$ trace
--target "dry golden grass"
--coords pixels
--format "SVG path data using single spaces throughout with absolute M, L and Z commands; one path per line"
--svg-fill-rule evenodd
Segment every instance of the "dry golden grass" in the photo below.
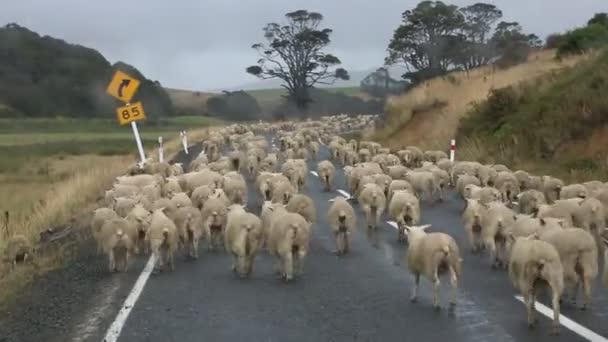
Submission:
M 208 99 L 217 94 L 208 93 L 177 89 L 165 88 L 172 102 L 175 107 L 183 110 L 187 110 L 206 111 L 206 104 Z
M 51 251 L 50 254 L 37 256 L 33 264 L 23 265 L 11 273 L 7 264 L 2 262 L 7 237 L 16 234 L 23 234 L 36 246 L 39 241 L 40 233 L 49 228 L 59 228 L 65 226 L 73 220 L 81 220 L 86 218 L 106 190 L 110 188 L 115 178 L 124 173 L 128 166 L 136 161 L 133 155 L 115 156 L 81 155 L 82 156 L 48 157 L 13 174 L 0 174 L 0 199 L 3 209 L 10 212 L 9 235 L 6 237 L 4 230 L 0 235 L 0 286 L 3 290 L 0 296 L 0 303 L 4 302 L 35 277 L 59 266 L 65 261 L 63 248 Z M 180 136 L 165 143 L 165 155 L 167 159 L 182 148 Z M 200 141 L 207 135 L 209 128 L 188 131 L 189 144 Z M 158 158 L 158 150 L 147 150 L 147 155 Z M 86 222 L 76 227 L 88 226 Z M 42 164 L 45 172 L 39 172 Z
M 443 77 L 430 80 L 416 87 L 403 95 L 390 97 L 385 106 L 387 117 L 386 128 L 375 133 L 373 138 L 390 147 L 397 148 L 407 145 L 415 145 L 425 149 L 437 148 L 446 149 L 450 140 L 455 136 L 459 121 L 470 109 L 473 103 L 486 99 L 490 90 L 504 87 L 533 79 L 544 74 L 572 66 L 589 56 L 578 56 L 558 61 L 554 59 L 555 51 L 547 50 L 532 54 L 527 63 L 503 70 L 484 67 L 468 72 L 455 72 Z

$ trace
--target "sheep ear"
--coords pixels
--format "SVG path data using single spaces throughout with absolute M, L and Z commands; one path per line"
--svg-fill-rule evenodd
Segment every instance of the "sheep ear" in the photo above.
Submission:
M 421 230 L 425 231 L 433 225 L 429 224 L 425 224 L 427 225 L 423 225 L 419 227 Z

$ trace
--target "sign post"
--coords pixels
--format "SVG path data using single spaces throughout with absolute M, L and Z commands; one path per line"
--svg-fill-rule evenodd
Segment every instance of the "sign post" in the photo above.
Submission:
M 164 162 L 164 156 L 163 141 L 162 136 L 160 136 L 158 137 L 159 149 L 158 151 L 159 155 L 159 162 Z
M 451 140 L 450 151 L 450 161 L 454 162 L 455 158 L 455 152 L 456 146 L 455 139 L 453 139 Z
M 140 81 L 117 69 L 106 91 L 108 94 L 125 103 L 125 106 L 118 107 L 116 111 L 118 121 L 120 125 L 125 125 L 130 123 L 131 125 L 136 142 L 140 158 L 139 167 L 143 168 L 146 158 L 136 121 L 145 120 L 146 117 L 142 103 L 138 102 L 130 104 L 131 99 L 132 99 L 139 87 Z
M 182 143 L 184 150 L 185 153 L 188 154 L 187 136 L 185 129 L 184 131 L 180 131 L 180 134 L 182 138 Z

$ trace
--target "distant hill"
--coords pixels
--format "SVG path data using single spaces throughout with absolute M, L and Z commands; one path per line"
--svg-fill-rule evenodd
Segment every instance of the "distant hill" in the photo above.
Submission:
M 115 69 L 120 69 L 139 79 L 141 85 L 133 101 L 142 101 L 147 115 L 152 118 L 173 114 L 173 108 L 170 98 L 158 82 L 147 79 L 134 67 L 119 61 L 112 66 L 97 50 L 73 44 L 48 36 L 41 36 L 37 33 L 16 24 L 9 24 L 0 29 L 0 105 L 0 116 L 9 117 L 21 116 L 28 117 L 53 117 L 57 116 L 80 117 L 113 117 L 115 108 L 119 103 L 104 92 Z
M 350 79 L 346 81 L 342 80 L 338 80 L 332 85 L 319 85 L 318 88 L 346 88 L 359 87 L 362 80 L 371 73 L 373 73 L 378 68 L 371 68 L 364 70 L 349 70 Z M 212 92 L 219 92 L 223 90 L 259 90 L 276 89 L 281 88 L 282 81 L 277 79 L 271 79 L 267 80 L 257 80 L 239 85 L 222 89 L 217 89 L 209 90 Z M 399 66 L 388 67 L 391 77 L 397 79 L 401 79 L 401 75 L 405 72 L 403 68 Z M 251 79 L 255 79 L 252 75 Z
M 220 94 L 204 92 L 169 88 L 165 88 L 165 90 L 168 94 L 174 106 L 176 113 L 181 114 L 190 114 L 188 115 L 196 114 L 203 115 L 207 114 L 207 101 L 209 98 Z

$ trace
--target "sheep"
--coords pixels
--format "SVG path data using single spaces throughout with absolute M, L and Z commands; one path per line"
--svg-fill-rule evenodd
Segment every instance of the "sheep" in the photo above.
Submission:
M 451 178 L 452 184 L 457 184 L 458 177 L 464 175 L 475 176 L 477 175 L 477 171 L 482 165 L 477 162 L 464 161 L 461 161 L 454 163 L 451 173 Z M 480 186 L 482 184 L 475 184 Z
M 248 155 L 246 161 L 247 165 L 247 169 L 249 176 L 249 177 L 253 179 L 257 173 L 258 169 L 258 163 L 259 165 L 258 157 L 255 155 Z
M 132 209 L 126 217 L 130 224 L 135 227 L 136 234 L 133 238 L 134 249 L 134 253 L 138 255 L 141 252 L 142 248 L 147 255 L 148 252 L 148 246 L 145 245 L 145 237 L 148 231 L 151 217 L 151 213 L 142 206 L 143 205 L 138 204 Z
M 575 303 L 579 285 L 582 282 L 584 295 L 584 300 L 582 309 L 586 309 L 590 305 L 591 295 L 591 286 L 598 273 L 598 255 L 596 243 L 591 234 L 579 228 L 566 228 L 564 229 L 548 229 L 542 230 L 538 236 L 540 240 L 550 243 L 555 247 L 560 257 L 561 263 L 563 268 L 564 282 L 565 289 L 572 289 L 571 298 L 573 304 Z
M 334 238 L 336 246 L 335 254 L 339 255 L 343 255 L 349 252 L 350 248 L 349 239 L 349 235 L 356 231 L 357 221 L 355 213 L 353 208 L 343 196 L 338 196 L 333 199 L 333 203 L 328 210 L 327 217 L 330 230 Z
M 375 184 L 382 188 L 384 192 L 386 197 L 388 197 L 389 193 L 389 188 L 391 181 L 392 183 L 392 179 L 389 175 L 383 174 L 376 174 L 371 176 L 373 179 Z
M 134 235 L 134 228 L 126 219 L 119 217 L 105 221 L 101 228 L 101 240 L 104 253 L 108 255 L 109 262 L 108 267 L 110 272 L 119 271 L 127 272 L 130 254 L 133 248 L 133 242 L 132 237 L 137 234 L 136 231 Z M 116 265 L 122 265 L 122 267 Z
M 182 163 L 175 163 L 171 165 L 171 175 L 176 176 L 184 174 L 184 171 Z
M 146 199 L 151 203 L 161 198 L 161 186 L 158 184 L 152 184 L 142 187 L 141 189 L 139 195 L 140 193 L 142 199 Z
M 225 250 L 229 253 L 233 255 L 232 271 L 239 274 L 242 277 L 250 277 L 252 273 L 254 261 L 258 251 L 262 244 L 263 238 L 262 220 L 253 214 L 240 210 L 228 215 L 224 237 Z
M 171 203 L 174 208 L 178 209 L 182 207 L 192 207 L 193 205 L 191 200 L 186 193 L 182 192 L 174 195 L 171 199 Z
M 371 153 L 368 149 L 364 148 L 363 148 L 359 150 L 358 155 L 360 162 L 367 162 L 371 161 Z
M 494 182 L 495 187 L 501 192 L 503 202 L 511 204 L 515 200 L 520 191 L 519 183 L 516 177 L 511 172 L 505 171 L 500 171 L 497 176 Z
M 454 164 L 454 162 L 449 159 L 445 158 L 438 160 L 436 164 L 438 168 L 439 168 L 445 171 L 450 175 Z M 450 177 L 450 185 L 454 185 L 452 181 L 451 175 Z
M 482 186 L 493 186 L 495 181 L 498 176 L 498 172 L 493 168 L 489 166 L 485 165 L 481 165 L 477 170 L 477 174 L 476 175 L 478 178 Z
M 545 196 L 545 198 L 548 204 L 553 204 L 555 201 L 560 199 L 560 194 L 561 190 L 565 183 L 561 180 L 553 177 L 546 176 L 541 177 L 542 186 L 542 190 Z
M 513 174 L 518 181 L 519 182 L 521 191 L 531 190 L 535 188 L 531 188 L 531 175 L 527 172 L 522 170 L 518 170 L 513 173 Z
M 291 198 L 296 192 L 296 190 L 290 182 L 284 181 L 280 181 L 276 184 L 274 184 L 272 192 L 272 202 L 276 203 L 280 203 L 287 204 Z
M 165 197 L 170 198 L 174 195 L 183 191 L 180 185 L 178 178 L 167 178 L 167 180 L 162 187 L 162 197 Z
M 589 197 L 580 202 L 578 207 L 573 213 L 573 225 L 583 229 L 590 233 L 595 239 L 599 254 L 604 253 L 604 246 L 602 242 L 602 233 L 605 228 L 605 215 L 606 217 L 605 209 L 601 202 L 595 198 Z
M 219 188 L 222 187 L 223 178 L 221 174 L 215 171 L 209 169 L 205 169 L 200 171 L 187 173 L 180 176 L 178 178 L 180 181 L 180 186 L 184 192 L 191 193 L 195 189 L 200 186 L 205 185 L 214 185 L 215 188 Z
M 104 223 L 109 220 L 114 219 L 119 217 L 116 213 L 112 208 L 98 208 L 93 211 L 93 216 L 91 222 L 91 232 L 93 237 L 96 242 L 97 248 L 97 253 L 100 254 L 103 250 L 102 242 L 101 229 Z
M 178 247 L 178 235 L 177 228 L 173 221 L 163 213 L 163 208 L 158 208 L 152 214 L 150 228 L 146 236 L 146 240 L 152 252 L 156 259 L 155 269 L 164 270 L 166 264 L 169 266 L 171 270 L 174 270 L 174 255 Z
M 413 277 L 414 285 L 410 300 L 416 303 L 418 296 L 418 291 L 421 274 L 433 283 L 433 306 L 436 310 L 440 308 L 440 301 L 439 296 L 440 282 L 439 277 L 445 273 L 449 273 L 451 292 L 449 301 L 451 306 L 456 305 L 456 292 L 458 285 L 458 281 L 462 272 L 462 260 L 458 246 L 455 240 L 449 235 L 441 232 L 428 233 L 424 230 L 432 226 L 428 224 L 421 226 L 407 226 L 405 231 L 409 244 L 409 246 L 405 257 L 407 261 L 408 268 Z
M 126 176 L 120 176 L 115 179 L 115 184 L 130 185 L 137 186 L 135 187 L 141 188 L 146 185 L 157 183 L 160 183 L 163 179 L 163 177 L 159 175 L 141 174 L 140 175 Z
M 417 194 L 417 197 L 421 198 L 424 194 L 428 201 L 433 201 L 434 194 L 439 193 L 439 197 L 438 200 L 442 200 L 442 194 L 438 184 L 437 184 L 434 176 L 432 172 L 424 171 L 411 171 L 406 174 L 406 178 L 414 188 Z
M 274 203 L 270 201 L 264 201 L 263 205 L 261 210 L 260 217 L 262 221 L 263 234 L 264 244 L 265 246 L 269 237 L 271 224 L 274 215 L 279 215 L 287 213 L 286 205 L 279 203 Z
M 306 221 L 312 224 L 316 222 L 316 209 L 313 200 L 309 197 L 303 194 L 294 194 L 290 199 L 286 206 L 287 211 L 299 214 L 306 219 Z
M 208 236 L 208 232 L 204 229 L 202 215 L 199 209 L 192 207 L 182 207 L 177 210 L 174 221 L 177 231 L 179 239 L 179 244 L 185 247 L 187 255 L 195 259 L 198 259 L 199 253 L 199 240 Z
M 275 215 L 272 220 L 268 242 L 268 250 L 271 256 L 275 257 L 274 271 L 281 275 L 284 280 L 288 282 L 294 278 L 294 274 L 301 274 L 302 272 L 304 259 L 308 253 L 310 237 L 311 225 L 300 215 L 296 213 L 283 213 L 285 214 Z
M 406 190 L 395 190 L 389 203 L 388 213 L 396 222 L 398 226 L 398 241 L 405 241 L 405 227 L 408 226 L 416 225 L 420 222 L 421 216 L 421 212 L 419 200 L 414 196 L 413 192 Z
M 347 150 L 345 153 L 345 165 L 352 166 L 359 162 L 359 155 L 356 151 L 352 150 Z
M 423 155 L 424 156 L 424 160 L 427 161 L 434 163 L 442 159 L 447 159 L 448 157 L 447 153 L 443 152 L 445 151 L 429 150 L 431 151 L 425 151 Z
M 118 216 L 125 218 L 130 211 L 134 208 L 138 201 L 139 200 L 133 199 L 135 198 L 117 197 L 119 198 L 115 198 L 115 200 L 114 205 L 112 209 L 118 214 Z
M 557 200 L 551 205 L 546 204 L 544 205 L 540 205 L 536 216 L 540 218 L 551 217 L 564 219 L 567 227 L 573 227 L 574 223 L 574 217 L 575 213 L 583 200 L 578 198 L 574 199 L 562 200 Z
M 501 266 L 507 268 L 507 253 L 509 249 L 508 240 L 509 235 L 515 220 L 515 213 L 502 202 L 492 202 L 484 205 L 485 211 L 481 219 L 481 237 L 483 242 L 484 248 L 488 249 L 490 253 L 491 268 L 495 269 Z
M 405 149 L 411 152 L 411 160 L 409 161 L 411 166 L 416 166 L 420 165 L 423 159 L 424 155 L 422 151 L 418 147 L 414 146 L 406 146 Z M 408 162 L 406 160 L 406 166 Z
M 398 165 L 394 166 L 389 166 L 387 169 L 387 173 L 392 179 L 396 180 L 400 179 L 401 180 L 405 180 L 406 176 L 406 175 L 409 170 L 407 167 L 401 165 Z
M 478 199 L 466 199 L 466 207 L 462 214 L 462 219 L 464 227 L 469 243 L 471 249 L 471 253 L 476 254 L 484 248 L 481 232 L 482 232 L 482 219 L 487 209 Z
M 386 199 L 382 188 L 377 185 L 373 183 L 365 186 L 361 192 L 358 199 L 366 216 L 368 228 L 377 228 L 377 226 L 386 206 Z
M 518 214 L 520 215 L 516 215 L 514 224 L 510 232 L 510 236 L 515 238 L 520 237 L 527 237 L 533 234 L 537 234 L 544 230 L 551 229 L 560 229 L 564 227 L 564 220 L 560 219 L 547 217 L 548 218 L 537 218 L 527 215 Z
M 228 155 L 230 162 L 231 171 L 232 170 L 237 172 L 241 172 L 241 170 L 244 166 L 245 162 L 245 158 L 244 154 L 240 151 L 233 151 L 228 154 Z
M 493 164 L 495 165 L 491 165 L 491 169 L 492 168 L 498 172 L 498 173 L 502 172 L 506 172 L 510 173 L 511 171 L 508 167 L 502 164 Z
M 415 194 L 415 190 L 411 184 L 408 181 L 404 180 L 396 179 L 398 180 L 392 180 L 390 184 L 389 183 L 388 196 L 388 197 L 389 204 L 395 191 L 398 190 L 407 190 L 413 194 Z
M 197 187 L 194 191 L 193 191 L 191 196 L 192 206 L 199 209 L 200 210 L 213 192 L 213 189 L 209 186 L 205 185 Z
M 240 174 L 234 173 L 229 173 L 224 176 L 224 190 L 227 196 L 232 203 L 236 203 L 244 205 L 248 204 L 247 203 L 247 198 L 248 194 L 247 189 L 247 185 L 245 179 Z
M 120 184 L 114 184 L 111 190 L 107 190 L 109 191 L 105 194 L 109 197 L 106 197 L 107 204 L 113 203 L 114 198 L 121 197 L 126 197 L 130 198 L 138 194 L 140 189 L 140 188 L 134 185 Z
M 466 186 L 464 191 L 465 199 L 477 199 L 480 203 L 485 204 L 495 201 L 501 201 L 501 195 L 500 191 L 495 188 L 491 187 L 478 187 L 475 185 L 471 184 Z
M 316 160 L 318 153 L 320 147 L 318 142 L 314 141 L 310 142 L 309 146 L 311 158 L 314 160 Z
M 5 261 L 10 263 L 12 269 L 20 262 L 26 262 L 33 258 L 33 248 L 31 243 L 24 235 L 20 234 L 15 234 L 9 239 L 8 239 L 5 252 Z
M 593 196 L 596 192 L 604 188 L 604 183 L 600 182 L 602 181 L 592 180 L 594 181 L 589 181 L 582 184 L 584 185 L 587 190 L 587 192 L 589 196 Z
M 551 288 L 552 293 L 553 323 L 552 334 L 559 334 L 560 325 L 559 321 L 560 309 L 560 304 L 559 300 L 562 294 L 564 287 L 564 282 L 563 269 L 558 252 L 554 246 L 547 242 L 531 238 L 519 237 L 514 240 L 508 269 L 510 279 L 514 287 L 521 292 L 527 309 L 527 320 L 529 328 L 533 328 L 536 323 L 535 312 L 536 297 L 539 291 L 547 286 Z
M 324 185 L 324 191 L 331 191 L 334 177 L 335 175 L 335 168 L 331 162 L 327 160 L 319 162 L 317 166 L 317 170 L 319 178 Z
M 561 188 L 559 198 L 562 199 L 581 198 L 585 198 L 588 196 L 588 192 L 586 187 L 582 184 L 571 184 L 565 186 Z
M 474 176 L 463 174 L 458 177 L 456 183 L 456 188 L 457 192 L 461 195 L 462 198 L 465 198 L 465 194 L 464 191 L 466 186 L 470 184 L 472 184 L 480 187 L 481 183 L 478 178 Z
M 212 251 L 219 247 L 222 241 L 226 218 L 227 210 L 227 203 L 220 198 L 213 197 L 206 201 L 201 212 L 203 220 L 203 230 L 209 233 L 209 250 Z
M 532 214 L 537 212 L 540 205 L 546 204 L 545 196 L 543 192 L 534 189 L 530 189 L 522 192 L 518 195 L 519 209 L 520 213 L 525 214 Z

